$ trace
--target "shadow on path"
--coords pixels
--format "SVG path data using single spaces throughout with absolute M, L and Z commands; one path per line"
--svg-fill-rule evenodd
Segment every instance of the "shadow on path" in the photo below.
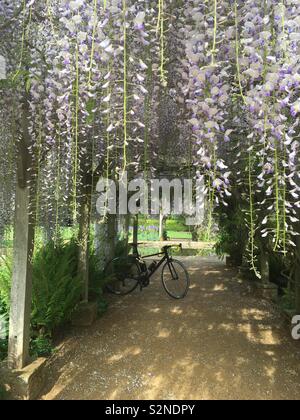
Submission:
M 174 301 L 166 295 L 158 277 L 148 289 L 123 298 L 112 298 L 108 313 L 100 319 L 89 329 L 73 329 L 71 337 L 65 341 L 50 362 L 50 376 L 42 399 L 166 399 L 300 399 L 300 346 L 290 338 L 288 328 L 271 304 L 257 299 L 247 293 L 247 287 L 235 279 L 235 272 L 214 258 L 183 258 L 190 271 L 192 283 L 190 293 L 184 301 Z

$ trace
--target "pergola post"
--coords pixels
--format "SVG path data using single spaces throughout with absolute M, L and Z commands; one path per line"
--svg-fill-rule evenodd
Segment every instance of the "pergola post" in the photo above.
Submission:
M 29 103 L 26 94 L 23 103 L 23 111 L 21 128 L 22 132 L 21 138 L 18 144 L 18 157 L 17 182 L 15 200 L 14 252 L 13 259 L 13 269 L 11 293 L 11 300 L 9 332 L 8 364 L 11 369 L 21 369 L 26 366 L 29 360 L 30 328 L 32 293 L 32 261 L 34 245 L 34 226 L 32 214 L 32 188 L 29 184 L 32 174 L 30 169 L 31 165 L 30 149 L 31 139 L 29 134 L 28 125 Z
M 8 364 L 11 369 L 21 369 L 26 366 L 29 360 L 30 326 L 31 305 L 32 293 L 32 258 L 34 238 L 34 227 L 30 220 L 30 214 L 29 209 L 31 196 L 29 187 L 21 187 L 18 185 L 16 191 L 16 196 L 14 250 L 13 260 L 14 262 L 12 282 L 9 334 Z
M 300 236 L 297 236 L 296 239 L 296 257 L 295 278 L 295 305 L 296 313 L 300 315 Z M 300 151 L 300 149 L 298 148 L 296 168 L 298 172 L 300 168 L 299 149 Z M 300 235 L 300 222 L 298 222 L 297 225 L 297 231 L 298 235 Z M 297 216 L 300 221 L 300 211 L 298 208 L 297 212 Z M 298 186 L 300 186 L 300 178 L 298 174 Z
M 133 221 L 133 243 L 136 244 L 138 243 L 138 234 L 139 220 L 139 216 L 137 215 L 135 215 Z
M 79 226 L 78 245 L 79 249 L 78 262 L 78 271 L 83 283 L 82 300 L 87 303 L 89 300 L 89 265 L 90 249 L 89 251 L 90 243 L 90 231 L 91 211 L 92 189 L 92 176 L 88 173 L 83 175 L 83 182 L 84 182 L 81 193 L 82 195 L 79 212 Z M 83 161 L 85 164 L 85 159 Z
M 89 255 L 90 233 L 90 225 L 91 203 L 91 198 L 89 194 L 84 197 L 84 201 L 81 205 L 80 213 L 79 232 L 79 253 L 78 270 L 83 282 L 83 289 L 82 298 L 84 302 L 88 302 L 89 298 Z
M 166 217 L 163 213 L 162 208 L 160 209 L 159 220 L 159 239 L 160 241 L 164 241 L 164 235 L 165 225 Z
M 295 280 L 295 303 L 296 313 L 300 315 L 300 236 L 298 236 L 296 240 L 296 261 Z M 298 231 L 300 231 L 300 226 L 298 226 Z

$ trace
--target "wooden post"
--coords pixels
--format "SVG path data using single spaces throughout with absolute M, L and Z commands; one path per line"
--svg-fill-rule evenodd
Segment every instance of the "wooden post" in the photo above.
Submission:
M 83 198 L 83 202 L 81 203 L 80 210 L 79 230 L 78 241 L 79 251 L 78 268 L 78 272 L 83 282 L 83 293 L 82 297 L 84 302 L 88 302 L 89 298 L 89 260 L 90 230 L 90 225 L 91 203 L 91 198 L 90 194 L 86 194 Z
M 83 285 L 82 299 L 86 304 L 89 299 L 89 270 L 90 248 L 90 229 L 91 211 L 91 207 L 93 184 L 93 177 L 90 171 L 86 171 L 86 167 L 91 167 L 92 163 L 89 159 L 88 154 L 85 154 L 80 163 L 80 169 L 82 176 L 81 197 L 79 209 L 79 214 L 78 251 L 78 273 L 82 279 Z
M 295 305 L 296 313 L 300 315 L 300 236 L 297 236 L 296 239 L 296 259 L 295 280 Z M 296 168 L 299 174 L 300 166 L 300 162 L 299 155 L 300 148 L 298 148 L 297 151 L 297 163 Z M 300 222 L 298 222 L 297 227 L 297 233 L 300 235 Z M 300 211 L 298 208 L 297 212 L 297 216 L 300 221 Z M 298 174 L 298 186 L 300 186 L 299 178 Z
M 133 226 L 133 243 L 136 244 L 138 243 L 138 232 L 139 222 L 139 218 L 137 214 L 135 217 L 134 215 Z
M 34 227 L 30 220 L 29 209 L 31 196 L 29 187 L 22 188 L 17 185 L 16 194 L 15 225 L 14 250 L 14 264 L 12 281 L 9 338 L 8 364 L 11 369 L 22 369 L 28 363 L 29 357 L 30 329 L 31 302 L 32 294 L 32 258 L 34 239 Z
M 162 211 L 163 210 L 160 210 L 159 219 L 159 239 L 160 241 L 164 241 L 165 240 L 164 236 L 165 222 L 166 219 Z
M 297 247 L 296 248 L 296 261 L 295 280 L 295 303 L 296 313 L 300 315 L 300 238 L 298 235 L 296 242 Z
M 12 283 L 11 294 L 11 302 L 9 332 L 8 364 L 11 369 L 21 369 L 26 366 L 29 360 L 30 326 L 32 291 L 32 260 L 34 244 L 34 227 L 31 209 L 32 199 L 32 191 L 28 183 L 32 174 L 28 170 L 31 166 L 31 161 L 29 151 L 31 140 L 29 133 L 28 126 L 29 105 L 28 98 L 25 97 L 23 105 L 22 126 L 22 136 L 18 145 L 18 161 L 17 182 L 15 202 L 14 254 Z

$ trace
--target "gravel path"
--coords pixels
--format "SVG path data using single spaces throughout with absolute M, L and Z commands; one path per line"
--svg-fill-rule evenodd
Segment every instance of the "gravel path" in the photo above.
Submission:
M 42 398 L 50 400 L 59 399 L 166 399 L 300 399 L 300 342 L 292 341 L 287 326 L 271 304 L 257 299 L 249 294 L 246 286 L 234 279 L 235 273 L 214 258 L 183 258 L 189 268 L 192 284 L 188 297 L 182 301 L 174 301 L 165 294 L 158 278 L 149 288 L 122 299 L 113 298 L 108 312 L 89 329 L 73 329 L 69 339 L 65 340 L 51 361 L 47 387 Z

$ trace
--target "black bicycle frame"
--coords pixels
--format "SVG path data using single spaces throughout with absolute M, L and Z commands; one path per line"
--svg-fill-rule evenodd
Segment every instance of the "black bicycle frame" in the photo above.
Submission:
M 162 252 L 157 253 L 148 255 L 141 257 L 138 250 L 138 246 L 133 246 L 134 250 L 134 254 L 133 255 L 140 260 L 147 258 L 152 258 L 158 256 L 164 255 L 164 256 L 158 263 L 152 271 L 148 273 L 149 274 L 147 276 L 149 280 L 163 264 L 167 261 L 169 268 L 173 278 L 174 278 L 174 269 L 172 266 L 171 261 L 172 263 L 172 258 L 169 254 L 167 249 Z M 177 274 L 175 271 L 175 276 L 176 278 Z

